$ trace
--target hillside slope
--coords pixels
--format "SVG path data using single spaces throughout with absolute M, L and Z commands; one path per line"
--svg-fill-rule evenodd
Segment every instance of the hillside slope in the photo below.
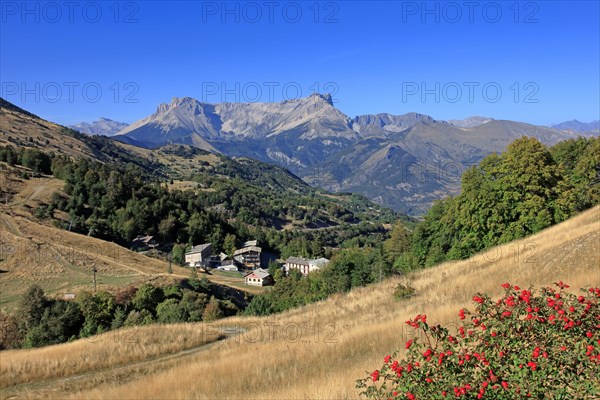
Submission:
M 87 346 L 89 358 L 117 344 L 105 342 L 103 347 L 81 341 L 35 350 L 8 351 L 2 354 L 1 373 L 8 373 L 9 379 L 2 383 L 1 394 L 26 398 L 76 398 L 99 399 L 150 398 L 190 399 L 229 398 L 279 399 L 284 398 L 357 398 L 354 380 L 381 363 L 381 355 L 398 349 L 415 332 L 403 322 L 419 313 L 426 313 L 430 322 L 450 325 L 458 323 L 457 309 L 471 305 L 471 296 L 477 292 L 486 292 L 493 296 L 502 295 L 500 284 L 507 281 L 522 287 L 548 285 L 561 279 L 574 289 L 600 283 L 600 205 L 571 219 L 528 238 L 497 247 L 464 261 L 447 263 L 415 273 L 408 277 L 417 293 L 412 297 L 401 301 L 394 300 L 392 293 L 400 278 L 389 280 L 308 306 L 266 318 L 229 318 L 214 325 L 194 324 L 196 335 L 204 335 L 220 327 L 237 328 L 240 334 L 217 344 L 206 347 L 204 351 L 181 355 L 177 363 L 149 362 L 140 373 L 126 369 L 127 364 L 113 364 L 124 368 L 124 375 L 117 380 L 115 374 L 101 369 L 88 376 L 66 367 L 77 363 L 70 355 L 71 349 Z M 49 369 L 53 371 L 46 381 L 10 388 L 17 382 L 27 381 L 27 375 Z M 146 341 L 140 340 L 139 352 L 143 352 Z M 148 361 L 157 355 L 149 350 Z

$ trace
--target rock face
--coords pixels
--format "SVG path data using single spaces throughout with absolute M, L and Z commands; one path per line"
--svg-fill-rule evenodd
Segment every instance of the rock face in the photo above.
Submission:
M 120 131 L 128 126 L 128 124 L 111 120 L 107 118 L 101 117 L 100 119 L 91 123 L 83 122 L 73 125 L 69 126 L 69 128 L 73 129 L 85 134 L 93 135 L 97 135 L 112 136 L 116 134 Z
M 174 98 L 170 104 L 161 104 L 153 114 L 121 130 L 114 138 L 127 142 L 152 147 L 173 143 L 189 144 L 212 152 L 220 152 L 230 156 L 247 157 L 282 165 L 309 183 L 329 190 L 358 192 L 367 196 L 379 203 L 409 214 L 416 215 L 423 213 L 433 201 L 449 194 L 457 193 L 460 187 L 460 176 L 464 170 L 492 152 L 502 152 L 510 142 L 521 136 L 534 136 L 548 145 L 576 136 L 572 133 L 513 121 L 495 120 L 483 117 L 472 117 L 458 121 L 438 121 L 429 116 L 415 113 L 401 115 L 381 114 L 356 116 L 353 120 L 334 107 L 329 95 L 314 94 L 308 97 L 275 103 L 230 103 L 208 104 L 192 98 Z
M 448 122 L 453 125 L 463 128 L 473 128 L 484 124 L 489 122 L 493 120 L 492 118 L 477 116 L 472 116 L 461 120 L 449 120 Z

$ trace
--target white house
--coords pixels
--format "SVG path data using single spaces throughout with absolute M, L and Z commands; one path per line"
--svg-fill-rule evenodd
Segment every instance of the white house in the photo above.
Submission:
M 284 269 L 286 274 L 289 274 L 289 270 L 296 269 L 304 275 L 307 275 L 312 272 L 319 270 L 328 264 L 329 260 L 325 258 L 308 259 L 301 257 L 289 257 L 284 264 Z
M 212 244 L 210 243 L 193 246 L 191 250 L 185 253 L 185 261 L 188 266 L 193 267 L 203 267 L 207 266 L 210 260 L 212 253 Z
M 261 286 L 267 286 L 273 284 L 273 280 L 271 276 L 268 271 L 264 269 L 258 268 L 249 274 L 245 276 L 244 280 L 246 285 Z

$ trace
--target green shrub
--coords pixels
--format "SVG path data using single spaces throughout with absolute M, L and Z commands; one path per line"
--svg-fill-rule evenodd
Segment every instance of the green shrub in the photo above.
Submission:
M 398 283 L 398 284 L 394 290 L 394 294 L 393 292 L 394 297 L 398 300 L 408 297 L 415 293 L 415 289 L 408 284 Z

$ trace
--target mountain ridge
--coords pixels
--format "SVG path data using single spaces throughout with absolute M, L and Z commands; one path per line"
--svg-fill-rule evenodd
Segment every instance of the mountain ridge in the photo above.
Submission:
M 383 205 L 414 215 L 422 214 L 433 201 L 459 191 L 460 173 L 489 154 L 503 151 L 510 142 L 521 136 L 534 136 L 547 145 L 576 136 L 572 133 L 519 122 L 479 117 L 470 117 L 463 120 L 441 121 L 425 114 L 413 113 L 394 115 L 387 113 L 361 115 L 351 118 L 333 106 L 330 96 L 315 94 L 308 97 L 275 103 L 203 103 L 190 97 L 178 98 L 158 106 L 156 112 L 120 132 L 114 138 L 127 137 L 157 145 L 175 142 L 189 144 L 211 151 L 237 157 L 249 157 L 283 166 L 309 183 L 327 190 L 357 192 Z
M 459 192 L 460 172 L 492 153 L 503 151 L 510 142 L 521 136 L 532 136 L 549 145 L 580 135 L 591 135 L 519 122 L 475 116 L 459 120 L 441 121 L 428 115 L 412 112 L 400 115 L 385 113 L 359 115 L 351 118 L 335 107 L 330 95 L 315 93 L 308 97 L 273 103 L 205 103 L 190 97 L 173 98 L 170 103 L 161 103 L 151 115 L 135 122 L 114 135 L 115 139 L 131 144 L 151 148 L 171 143 L 187 144 L 211 152 L 236 157 L 248 157 L 283 166 L 312 185 L 331 191 L 351 191 L 367 196 L 382 205 L 415 215 L 422 214 L 434 200 Z

